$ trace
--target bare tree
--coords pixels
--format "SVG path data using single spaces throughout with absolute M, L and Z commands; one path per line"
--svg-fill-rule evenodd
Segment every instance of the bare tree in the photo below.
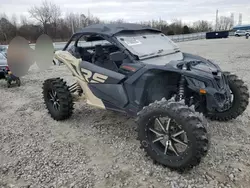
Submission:
M 57 12 L 57 6 L 51 3 L 47 2 L 47 0 L 44 0 L 41 6 L 34 6 L 28 10 L 28 11 L 31 16 L 32 17 L 38 21 L 42 24 L 44 29 L 44 33 L 48 34 L 47 33 L 47 23 L 48 25 L 51 21 L 53 16 L 53 12 L 59 13 Z M 55 8 L 56 10 L 55 12 Z
M 24 15 L 20 15 L 20 18 L 21 26 L 28 25 L 28 21 L 26 17 Z
M 203 20 L 200 20 L 193 23 L 193 29 L 197 32 L 207 32 L 212 30 L 212 24 L 207 21 Z
M 7 18 L 3 17 L 1 18 L 0 19 L 0 37 L 2 41 L 9 42 L 10 40 L 16 36 L 16 28 Z
M 17 36 L 17 27 L 18 29 L 17 22 L 17 18 L 16 14 L 13 14 L 11 18 L 11 23 L 15 28 L 15 32 Z
M 112 21 L 108 21 L 108 23 L 125 23 L 124 19 L 119 19 Z
M 11 22 L 16 28 L 17 26 L 17 18 L 16 14 L 13 14 L 11 18 Z
M 3 18 L 4 18 L 8 20 L 8 18 L 6 14 L 5 13 L 1 13 L 0 15 L 0 19 Z
M 218 25 L 218 30 L 230 30 L 231 28 L 232 22 L 230 17 L 222 16 L 219 18 Z
M 60 18 L 61 14 L 61 10 L 60 7 L 54 4 L 51 4 L 51 11 L 50 9 L 51 13 L 51 23 L 53 24 L 54 36 L 55 37 L 57 36 L 57 32 L 58 22 Z
M 79 24 L 80 22 L 79 26 L 82 27 L 86 27 L 87 25 L 87 16 L 86 18 L 85 14 L 81 14 L 79 20 Z
M 80 28 L 79 21 L 79 15 L 78 15 L 74 13 L 70 13 L 66 15 L 65 19 L 64 19 L 67 26 L 67 27 L 71 29 L 72 33 L 73 35 L 73 33 L 76 29 Z
M 8 43 L 13 37 L 17 34 L 24 37 L 29 40 L 36 41 L 39 36 L 43 33 L 48 34 L 53 40 L 60 41 L 69 39 L 73 32 L 77 31 L 77 30 L 87 26 L 90 24 L 103 23 L 123 23 L 127 20 L 120 19 L 112 21 L 105 20 L 101 20 L 97 17 L 94 16 L 89 13 L 88 15 L 81 13 L 71 13 L 67 14 L 63 19 L 61 16 L 61 12 L 60 7 L 45 0 L 40 6 L 34 6 L 29 10 L 30 16 L 40 22 L 40 25 L 32 24 L 27 17 L 23 16 L 20 17 L 21 23 L 17 27 L 17 22 L 16 15 L 13 15 L 9 20 L 5 13 L 0 13 L 0 42 Z M 161 20 L 150 20 L 139 23 L 141 24 L 153 27 L 161 30 L 164 34 L 171 35 L 186 33 L 203 32 L 212 31 L 212 24 L 205 20 L 201 20 L 193 23 L 193 25 L 188 25 L 182 22 L 181 20 L 175 19 L 169 24 L 165 21 L 160 19 Z M 220 17 L 219 22 L 219 30 L 228 30 L 232 25 L 231 19 L 228 17 Z
M 176 34 L 182 34 L 183 29 L 183 25 L 182 21 L 177 19 L 173 19 L 171 24 L 168 26 L 172 29 L 169 29 L 174 32 Z

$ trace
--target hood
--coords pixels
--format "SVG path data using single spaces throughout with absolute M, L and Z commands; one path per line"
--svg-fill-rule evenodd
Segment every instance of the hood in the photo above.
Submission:
M 216 75 L 220 72 L 221 72 L 221 70 L 219 66 L 211 61 L 212 60 L 209 60 L 200 56 L 195 55 L 186 53 L 183 53 L 184 58 L 183 60 L 189 64 L 191 70 L 196 71 L 200 71 L 202 72 L 211 74 Z
M 211 63 L 210 62 L 198 61 L 190 61 L 192 62 L 188 62 L 188 64 L 190 68 L 191 71 L 200 71 L 202 72 L 211 74 L 216 75 L 221 71 L 215 66 Z

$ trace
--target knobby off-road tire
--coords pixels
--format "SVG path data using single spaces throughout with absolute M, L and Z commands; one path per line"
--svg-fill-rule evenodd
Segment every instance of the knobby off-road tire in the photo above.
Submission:
M 209 136 L 205 127 L 202 114 L 195 112 L 194 108 L 191 108 L 185 105 L 184 102 L 177 102 L 173 99 L 168 100 L 162 99 L 161 101 L 157 101 L 145 107 L 139 112 L 136 120 L 138 124 L 138 129 L 137 127 L 138 135 L 137 139 L 141 142 L 141 147 L 152 160 L 156 164 L 160 164 L 171 169 L 180 172 L 184 172 L 192 169 L 196 165 L 200 164 L 201 160 L 207 153 L 209 149 Z M 186 133 L 188 140 L 186 144 L 188 145 L 186 150 L 182 153 L 179 153 L 179 156 L 170 155 L 166 154 L 162 151 L 160 151 L 159 146 L 154 143 L 151 132 L 152 121 L 157 118 L 167 116 L 173 120 L 178 124 L 182 126 L 182 128 Z
M 225 121 L 225 122 L 236 118 L 243 113 L 246 109 L 249 103 L 249 93 L 248 88 L 241 79 L 239 79 L 236 75 L 232 74 L 229 72 L 224 72 L 224 73 L 227 77 L 229 84 L 229 86 L 232 92 L 233 96 L 233 102 L 231 108 L 223 112 L 217 112 L 212 114 L 208 114 L 206 115 L 209 119 L 219 121 Z
M 44 102 L 49 113 L 53 119 L 58 121 L 60 120 L 64 120 L 70 118 L 73 112 L 73 105 L 74 105 L 72 96 L 65 81 L 63 79 L 57 78 L 51 78 L 53 79 L 48 79 L 44 81 L 43 88 L 43 94 Z

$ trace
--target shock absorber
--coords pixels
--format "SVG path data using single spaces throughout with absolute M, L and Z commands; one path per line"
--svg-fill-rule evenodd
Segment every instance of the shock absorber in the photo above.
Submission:
M 181 77 L 179 81 L 178 95 L 178 99 L 180 102 L 183 98 L 184 100 L 185 90 L 185 80 L 184 75 L 181 75 Z M 185 64 L 184 64 L 182 68 L 182 70 L 187 70 L 187 68 Z
M 73 84 L 69 87 L 69 89 L 71 93 L 78 92 L 79 97 L 82 93 L 82 90 L 78 83 L 77 82 Z

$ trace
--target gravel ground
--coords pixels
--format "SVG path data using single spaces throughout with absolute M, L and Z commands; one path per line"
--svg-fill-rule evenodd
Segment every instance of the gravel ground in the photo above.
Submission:
M 0 187 L 36 187 L 57 187 L 108 188 L 115 187 L 146 188 L 150 187 L 191 188 L 233 187 L 242 188 L 249 187 L 250 181 L 250 123 L 249 118 L 250 108 L 238 119 L 227 123 L 209 122 L 212 135 L 212 145 L 208 155 L 200 165 L 188 173 L 182 175 L 165 168 L 153 164 L 151 160 L 146 158 L 144 152 L 139 148 L 139 144 L 136 140 L 135 125 L 133 119 L 115 112 L 105 111 L 87 106 L 83 103 L 76 103 L 73 117 L 63 122 L 56 122 L 48 115 L 43 104 L 41 89 L 43 81 L 48 78 L 60 76 L 70 83 L 72 78 L 64 66 L 55 66 L 41 73 L 33 66 L 28 75 L 22 78 L 22 87 L 7 88 L 5 81 L 0 81 L 0 129 Z M 250 87 L 250 57 L 249 53 L 250 47 L 250 41 L 243 38 L 230 38 L 228 39 L 206 40 L 178 43 L 184 51 L 198 54 L 216 61 L 225 70 L 233 72 L 245 80 Z

